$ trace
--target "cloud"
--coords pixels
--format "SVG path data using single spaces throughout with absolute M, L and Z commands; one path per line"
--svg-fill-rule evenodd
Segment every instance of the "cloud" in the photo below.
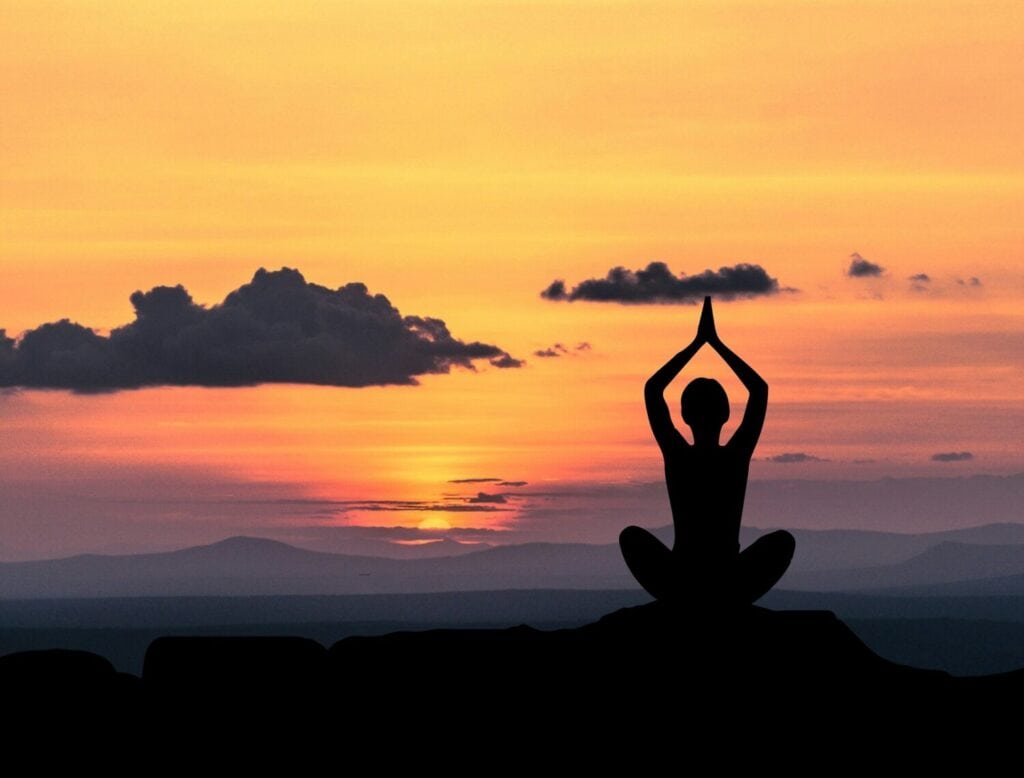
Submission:
M 456 484 L 479 483 L 492 482 L 500 482 L 502 479 L 495 477 L 476 477 L 474 478 L 451 479 L 447 483 Z
M 560 344 L 555 344 L 554 346 L 544 349 L 535 351 L 534 355 L 541 358 L 555 358 L 560 357 L 568 351 Z
M 575 352 L 590 351 L 592 348 L 590 344 L 586 342 L 581 342 L 573 349 L 569 349 L 561 343 L 556 343 L 547 348 L 539 350 L 533 352 L 535 356 L 542 358 L 556 358 L 565 355 L 571 355 L 576 356 Z
M 369 538 L 393 541 L 410 540 L 419 540 L 427 537 L 490 538 L 499 537 L 509 533 L 505 529 L 482 527 L 456 527 L 444 528 L 359 525 L 339 525 L 331 526 L 282 524 L 273 529 L 293 531 L 298 530 L 327 535 L 334 535 L 345 538 Z
M 517 359 L 506 353 L 499 357 L 489 361 L 491 365 L 500 368 L 517 368 L 521 367 L 525 364 L 524 360 Z
M 467 541 L 474 542 L 499 540 L 510 534 L 508 529 L 501 528 L 479 527 L 406 527 L 363 525 L 307 525 L 282 524 L 270 528 L 268 534 L 299 536 L 307 542 L 328 539 L 343 541 L 358 540 L 374 540 L 386 542 L 393 542 L 450 539 L 462 542 Z M 347 551 L 343 546 L 337 550 Z
M 952 462 L 972 460 L 974 457 L 972 453 L 967 451 L 961 451 L 959 452 L 942 452 L 936 453 L 931 456 L 931 461 L 942 462 Z
M 519 480 L 521 481 L 501 481 L 497 483 L 498 486 L 511 487 L 519 487 L 526 486 L 529 482 Z
M 363 283 L 350 283 L 335 290 L 307 282 L 297 270 L 284 268 L 277 271 L 258 270 L 251 281 L 227 295 L 223 302 L 208 308 L 195 303 L 183 286 L 163 286 L 130 295 L 136 320 L 104 336 L 66 319 L 25 332 L 17 342 L 0 329 L 0 386 L 68 389 L 78 392 L 96 392 L 164 385 L 245 386 L 266 383 L 297 383 L 351 387 L 418 384 L 417 375 L 448 373 L 453 366 L 474 370 L 474 360 L 488 359 L 495 367 L 516 367 L 522 364 L 496 345 L 453 338 L 442 319 L 403 315 L 381 294 L 371 295 Z
M 958 288 L 968 293 L 983 286 L 981 279 L 977 276 L 963 277 L 956 276 L 944 278 L 938 278 L 923 272 L 919 272 L 907 277 L 912 291 L 920 293 L 926 292 L 941 295 L 948 293 L 952 285 L 953 289 Z
M 780 288 L 777 279 L 770 277 L 763 267 L 753 264 L 739 264 L 714 271 L 709 269 L 697 275 L 674 275 L 664 262 L 652 262 L 644 269 L 634 271 L 621 267 L 612 268 L 604 279 L 586 279 L 568 291 L 564 281 L 556 280 L 540 293 L 543 298 L 554 301 L 574 301 L 578 300 L 632 304 L 655 303 L 672 303 L 691 304 L 700 301 L 706 294 L 722 300 L 772 295 L 793 289 Z
M 437 503 L 422 501 L 371 500 L 363 501 L 343 501 L 335 504 L 344 506 L 345 511 L 398 512 L 417 512 L 421 511 L 436 512 L 492 512 L 509 510 L 502 508 L 494 507 L 494 505 L 481 503 L 496 501 L 476 501 L 472 497 L 465 503 Z
M 787 452 L 782 454 L 766 457 L 762 461 L 779 464 L 788 464 L 810 462 L 824 462 L 829 460 L 802 452 Z
M 911 290 L 918 292 L 924 292 L 929 290 L 932 279 L 927 273 L 917 273 L 908 277 L 908 279 L 911 283 Z
M 545 289 L 540 293 L 542 298 L 553 300 L 563 300 L 567 298 L 566 286 L 564 280 L 555 280 Z
M 871 277 L 877 277 L 885 274 L 885 268 L 864 258 L 859 253 L 855 252 L 849 256 L 851 261 L 846 273 L 850 277 L 858 278 Z
M 490 494 L 483 492 L 478 492 L 477 496 L 466 499 L 468 504 L 503 504 L 507 502 L 507 499 L 502 494 Z

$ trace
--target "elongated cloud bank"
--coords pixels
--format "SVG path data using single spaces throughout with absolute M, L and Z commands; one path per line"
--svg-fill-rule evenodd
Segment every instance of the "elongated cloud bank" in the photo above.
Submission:
M 0 329 L 0 386 L 68 389 L 79 392 L 110 391 L 160 385 L 241 386 L 268 383 L 298 383 L 353 387 L 417 383 L 416 375 L 448 372 L 453 365 L 473 370 L 475 360 L 485 359 L 497 367 L 517 367 L 521 364 L 496 345 L 458 340 L 451 335 L 442 319 L 402 315 L 382 294 L 370 295 L 363 283 L 350 283 L 335 290 L 307 282 L 297 270 L 285 268 L 277 271 L 258 270 L 251 282 L 228 294 L 223 302 L 208 308 L 195 303 L 183 286 L 163 286 L 130 295 L 137 319 L 105 336 L 65 319 L 30 330 L 15 342 Z
M 556 280 L 540 293 L 543 298 L 555 301 L 574 301 L 578 300 L 630 304 L 659 303 L 694 304 L 708 294 L 720 300 L 771 295 L 792 289 L 785 289 L 758 264 L 739 264 L 714 271 L 710 269 L 696 275 L 674 275 L 664 262 L 652 262 L 644 269 L 634 271 L 621 267 L 612 268 L 604 279 L 586 279 L 568 291 L 564 281 Z
M 931 456 L 931 461 L 942 462 L 949 462 L 968 461 L 973 459 L 974 457 L 972 453 L 967 451 L 956 451 L 952 452 L 942 452 L 936 453 Z
M 803 452 L 787 452 L 776 455 L 765 457 L 763 461 L 765 461 L 776 464 L 789 464 L 813 462 L 826 462 L 828 460 Z

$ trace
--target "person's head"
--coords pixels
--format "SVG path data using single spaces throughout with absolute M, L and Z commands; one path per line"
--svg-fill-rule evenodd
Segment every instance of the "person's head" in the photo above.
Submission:
M 719 431 L 729 418 L 730 408 L 726 392 L 717 380 L 706 378 L 696 378 L 687 385 L 682 394 L 681 407 L 683 420 L 693 429 L 712 430 Z

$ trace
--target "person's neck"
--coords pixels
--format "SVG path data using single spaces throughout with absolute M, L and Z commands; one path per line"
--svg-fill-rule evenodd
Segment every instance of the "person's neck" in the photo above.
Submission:
M 720 443 L 721 428 L 716 429 L 712 428 L 692 428 L 694 442 L 694 446 L 700 448 L 714 448 L 719 447 Z

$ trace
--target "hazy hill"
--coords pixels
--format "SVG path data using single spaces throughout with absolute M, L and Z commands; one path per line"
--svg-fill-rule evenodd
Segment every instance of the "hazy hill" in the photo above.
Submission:
M 212 544 L 170 552 L 135 555 L 83 555 L 62 559 L 0 564 L 0 592 L 4 598 L 222 595 L 391 593 L 516 588 L 610 589 L 631 587 L 631 580 L 615 546 L 588 546 L 580 544 L 531 544 L 496 548 L 464 555 L 434 559 L 400 560 L 309 551 L 267 539 L 236 537 Z
M 824 591 L 850 591 L 912 586 L 924 586 L 1024 574 L 1024 545 L 992 545 L 946 542 L 941 542 L 900 563 L 851 569 L 801 571 L 793 570 L 785 576 L 783 586 L 792 589 Z
M 901 599 L 912 598 L 921 598 L 938 599 L 954 598 L 958 600 L 981 598 L 985 600 L 1006 601 L 1015 602 L 1024 595 L 1024 574 L 1017 574 L 946 582 L 934 584 L 911 584 L 886 588 L 877 590 L 877 594 L 882 594 Z
M 495 547 L 469 553 L 430 558 L 400 559 L 312 551 L 265 538 L 235 537 L 217 543 L 169 552 L 132 555 L 84 555 L 60 559 L 0 564 L 0 595 L 3 599 L 156 596 L 215 596 L 368 594 L 515 589 L 636 589 L 636 585 L 623 563 L 617 545 L 538 543 Z M 1000 524 L 955 531 L 914 535 L 857 531 L 797 531 L 797 554 L 780 587 L 798 590 L 844 591 L 936 585 L 1024 574 L 1024 525 Z M 1024 586 L 1010 581 L 999 592 L 1024 594 Z M 745 546 L 765 530 L 745 529 L 741 540 Z M 663 528 L 655 532 L 670 542 L 671 529 Z
M 830 570 L 888 565 L 905 561 L 935 546 L 945 543 L 1016 546 L 1024 544 L 1024 524 L 999 523 L 955 530 L 912 534 L 851 530 L 793 530 L 797 543 L 797 549 L 791 570 Z M 751 530 L 751 540 L 762 530 Z

